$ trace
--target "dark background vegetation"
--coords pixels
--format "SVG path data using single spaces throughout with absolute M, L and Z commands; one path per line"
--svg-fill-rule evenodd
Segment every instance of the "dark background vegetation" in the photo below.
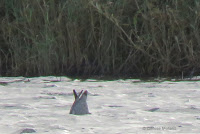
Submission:
M 89 76 L 94 75 L 129 76 L 171 76 L 184 74 L 188 75 L 194 71 L 198 75 L 200 67 L 200 0 L 0 0 L 0 76 L 17 76 L 21 75 L 26 76 L 55 75 L 85 75 Z

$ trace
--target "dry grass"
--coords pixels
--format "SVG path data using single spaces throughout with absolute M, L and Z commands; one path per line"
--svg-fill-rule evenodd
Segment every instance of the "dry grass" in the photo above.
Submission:
M 195 73 L 199 73 L 200 62 L 200 38 L 199 34 L 200 18 L 200 1 L 195 1 L 176 0 L 172 1 L 168 0 L 153 0 L 150 2 L 146 0 L 138 1 L 140 0 L 106 0 L 64 0 L 32 0 L 34 1 L 26 0 L 19 1 L 15 0 L 1 0 L 0 6 L 0 75 L 23 75 L 27 76 L 46 75 L 103 75 L 155 76 L 172 75 L 181 75 L 183 71 L 185 75 L 189 75 L 192 69 L 195 68 Z

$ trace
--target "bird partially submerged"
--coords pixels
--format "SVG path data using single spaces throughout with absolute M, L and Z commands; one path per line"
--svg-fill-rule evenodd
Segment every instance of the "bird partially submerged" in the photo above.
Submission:
M 75 100 L 71 108 L 70 113 L 70 114 L 79 115 L 90 114 L 89 111 L 87 103 L 87 96 L 88 92 L 86 89 L 83 93 L 83 90 L 77 94 L 77 93 L 74 89 L 73 91 L 73 95 L 74 93 Z

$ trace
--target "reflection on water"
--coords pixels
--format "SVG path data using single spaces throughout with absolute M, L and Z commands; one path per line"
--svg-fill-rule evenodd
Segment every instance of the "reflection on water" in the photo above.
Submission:
M 199 132 L 198 124 L 200 107 L 199 108 L 200 82 L 198 81 L 189 81 L 179 82 L 166 79 L 158 80 L 120 79 L 116 80 L 88 79 L 83 80 L 79 79 L 72 79 L 65 77 L 37 77 L 33 78 L 15 77 L 1 77 L 0 80 L 0 133 L 38 133 L 73 133 L 77 134 L 84 133 L 90 134 L 91 133 L 124 133 L 125 130 L 128 133 L 153 133 L 155 130 L 144 130 L 140 128 L 151 126 L 159 126 L 157 125 L 168 127 L 170 125 L 177 128 L 176 130 L 156 130 L 159 133 L 167 133 L 171 132 L 176 133 L 187 132 L 185 133 Z M 69 111 L 74 99 L 72 90 L 74 89 L 78 91 L 84 90 L 88 90 L 88 101 L 89 110 L 92 114 L 84 116 L 69 115 Z M 183 123 L 187 121 L 187 125 Z

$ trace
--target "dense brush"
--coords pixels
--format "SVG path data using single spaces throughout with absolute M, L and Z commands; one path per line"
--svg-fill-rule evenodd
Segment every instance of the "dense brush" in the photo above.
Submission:
M 200 38 L 199 34 L 200 18 L 200 2 L 196 0 L 189 1 L 181 0 L 176 0 L 172 1 L 166 0 L 154 0 L 150 1 L 144 0 L 31 0 L 0 0 L 0 75 L 24 75 L 28 76 L 41 75 L 95 75 L 99 74 L 110 75 L 129 75 L 133 76 L 144 75 L 181 75 L 182 72 L 189 75 L 191 70 L 195 69 L 197 74 L 200 66 Z

